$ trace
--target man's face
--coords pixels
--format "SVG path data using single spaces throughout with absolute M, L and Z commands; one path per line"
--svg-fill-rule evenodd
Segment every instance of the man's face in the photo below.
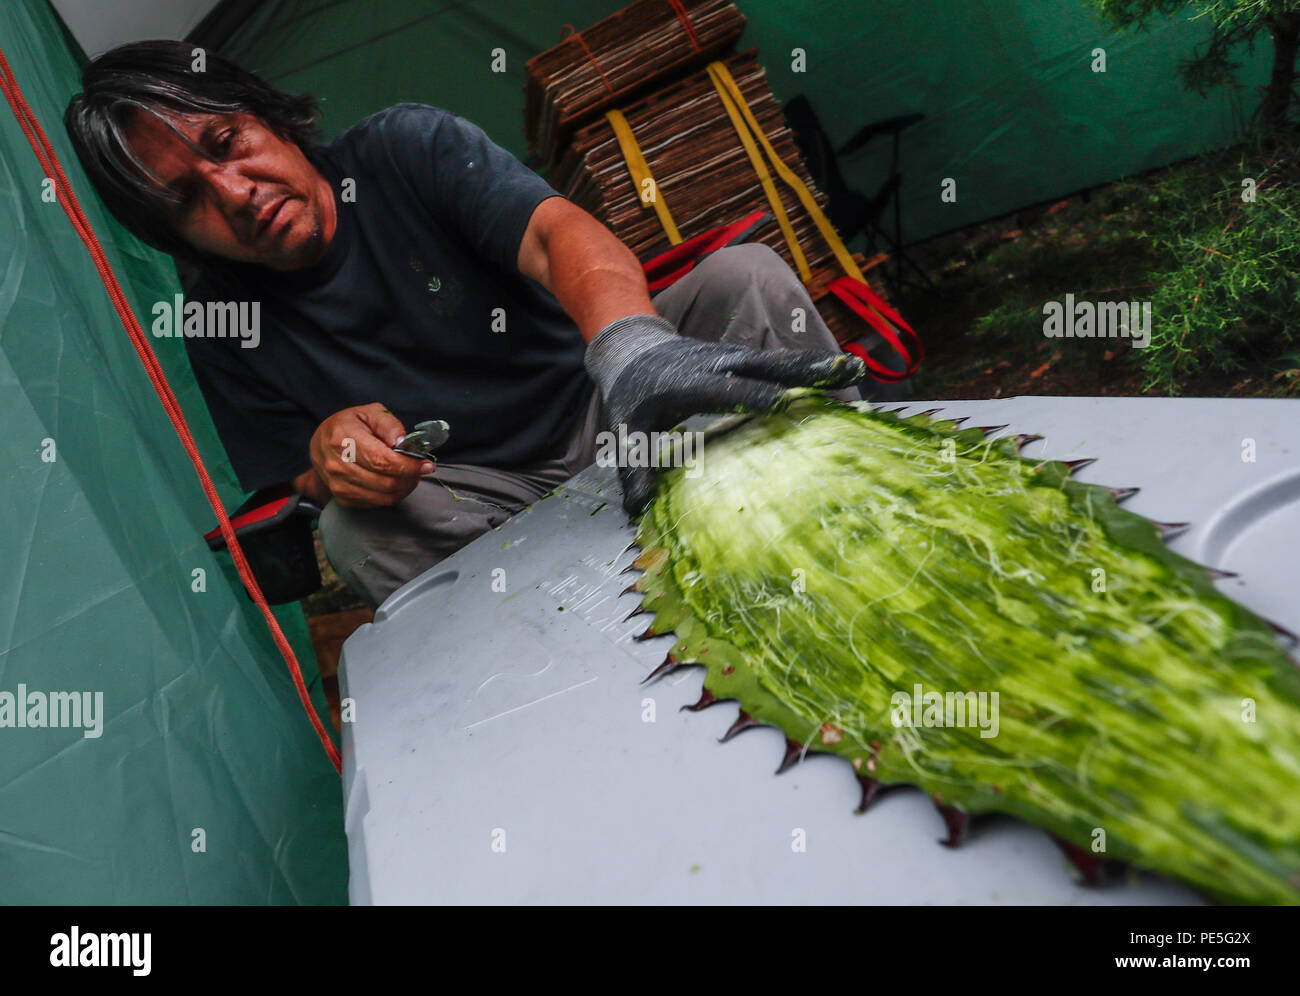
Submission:
M 281 139 L 256 117 L 246 114 L 185 114 L 167 112 L 174 127 L 206 155 L 198 155 L 153 113 L 137 111 L 129 121 L 126 134 L 134 152 L 149 169 L 183 199 L 171 220 L 177 235 L 200 251 L 237 261 L 261 264 L 278 271 L 308 267 L 320 259 L 335 231 L 336 211 L 331 185 L 293 143 Z

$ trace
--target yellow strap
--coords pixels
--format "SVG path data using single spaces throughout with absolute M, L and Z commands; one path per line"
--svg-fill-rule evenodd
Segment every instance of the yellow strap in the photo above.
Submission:
M 770 173 L 751 135 L 737 103 L 749 110 L 743 100 L 743 95 L 733 95 L 726 84 L 729 77 L 720 76 L 718 68 L 725 74 L 726 70 L 719 61 L 708 65 L 708 71 L 724 107 L 762 185 L 767 198 L 787 243 L 802 281 L 806 284 L 811 278 L 811 272 L 784 207 L 780 200 Z
M 613 129 L 642 207 L 652 206 L 672 245 L 679 245 L 683 240 L 668 209 L 666 202 L 648 167 L 630 126 L 621 112 L 615 109 L 606 112 L 606 116 Z M 650 181 L 650 203 L 648 206 L 643 193 L 645 179 Z
M 776 153 L 757 122 L 726 66 L 719 60 L 708 65 L 710 76 L 763 184 L 803 280 L 807 282 L 811 276 L 804 256 L 795 239 L 792 227 L 772 185 L 770 176 L 763 166 L 743 125 L 747 124 L 749 129 L 762 145 L 776 172 L 795 192 L 846 273 L 865 283 L 861 271 L 807 187 L 786 165 Z M 743 115 L 743 122 L 736 116 Z

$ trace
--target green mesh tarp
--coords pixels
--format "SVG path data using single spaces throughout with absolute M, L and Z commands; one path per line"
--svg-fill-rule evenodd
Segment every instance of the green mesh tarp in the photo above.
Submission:
M 836 148 L 865 124 L 896 115 L 923 112 L 927 119 L 905 132 L 902 143 L 904 241 L 910 242 L 1231 143 L 1257 102 L 1256 88 L 1267 80 L 1268 45 L 1242 52 L 1241 92 L 1220 90 L 1205 99 L 1181 89 L 1177 67 L 1206 36 L 1206 27 L 1178 15 L 1142 33 L 1112 34 L 1083 0 L 811 0 L 737 0 L 750 22 L 740 46 L 757 45 L 779 99 L 807 94 Z M 448 108 L 473 120 L 521 159 L 525 153 L 522 86 L 526 59 L 556 43 L 565 22 L 581 29 L 626 5 L 615 0 L 568 0 L 561 4 L 527 4 L 512 0 L 476 0 L 471 4 L 427 0 L 265 0 L 250 11 L 226 1 L 238 15 L 233 35 L 223 30 L 218 51 L 290 91 L 315 93 L 324 99 L 324 130 L 332 135 L 367 114 L 400 101 L 419 101 Z M 889 175 L 889 141 L 882 138 L 840 161 L 848 186 L 872 195 Z M 1106 49 L 1106 73 L 1093 73 L 1093 49 Z M 956 180 L 956 203 L 941 201 L 941 183 Z M 493 49 L 507 53 L 506 72 L 493 72 Z M 804 72 L 795 71 L 795 49 L 804 52 Z
M 62 206 L 42 200 L 42 171 L 7 104 L 0 104 L 0 503 L 6 514 L 0 538 L 0 901 L 8 903 L 333 903 L 345 901 L 347 872 L 339 781 L 306 717 L 265 625 L 229 567 L 223 567 L 201 539 L 214 520 L 194 472 Z M 9 0 L 0 7 L 0 44 L 67 172 L 139 318 L 180 290 L 170 260 L 139 243 L 114 224 L 93 195 L 61 126 L 62 109 L 78 87 L 78 60 L 45 0 Z M 242 499 L 177 340 L 154 339 L 154 345 L 228 508 Z M 301 661 L 321 715 L 324 705 L 301 610 L 294 605 L 277 614 Z M 23 716 L 49 725 L 58 694 L 60 721 L 78 720 L 66 692 L 103 709 L 77 726 L 17 725 L 15 712 L 41 698 L 47 708 Z M 194 570 L 206 571 L 206 591 L 194 591 Z

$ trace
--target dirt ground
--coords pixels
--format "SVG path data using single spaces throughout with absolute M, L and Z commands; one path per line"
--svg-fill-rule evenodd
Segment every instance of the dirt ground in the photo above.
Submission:
M 1089 238 L 1108 188 L 1099 188 L 911 246 L 907 251 L 934 283 L 928 286 L 913 278 L 892 292 L 900 310 L 921 336 L 926 359 L 914 379 L 915 398 L 969 400 L 1026 395 L 1069 396 L 1128 396 L 1161 395 L 1166 392 L 1148 389 L 1138 353 L 1129 340 L 1056 340 L 1037 334 L 980 335 L 976 325 L 1000 293 L 1030 298 L 1045 301 L 1055 297 L 1042 286 L 1077 264 L 1082 282 L 1094 277 L 1092 287 L 1080 286 L 1076 290 L 1099 297 L 1119 291 L 1140 299 L 1150 287 L 1140 284 L 1125 285 L 1134 255 L 1122 239 L 1098 248 Z M 1187 378 L 1180 385 L 1182 395 L 1190 397 L 1300 397 L 1299 367 L 1277 371 Z M 1122 224 L 1125 217 L 1118 211 L 1100 214 L 1100 224 L 1112 219 Z M 1006 267 L 994 262 L 1007 257 Z

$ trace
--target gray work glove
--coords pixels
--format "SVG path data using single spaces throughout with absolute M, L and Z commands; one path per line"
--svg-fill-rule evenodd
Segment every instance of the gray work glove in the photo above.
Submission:
M 843 388 L 857 382 L 868 372 L 862 360 L 849 354 L 797 349 L 758 350 L 738 345 L 706 342 L 682 336 L 672 323 L 657 315 L 631 315 L 608 324 L 587 346 L 584 365 L 601 390 L 609 429 L 617 434 L 621 424 L 627 433 L 666 431 L 693 414 L 733 412 L 764 413 L 780 410 L 786 401 L 784 394 L 789 387 Z M 651 467 L 629 467 L 619 459 L 619 474 L 623 488 L 625 509 L 632 517 L 640 514 L 655 495 Z

